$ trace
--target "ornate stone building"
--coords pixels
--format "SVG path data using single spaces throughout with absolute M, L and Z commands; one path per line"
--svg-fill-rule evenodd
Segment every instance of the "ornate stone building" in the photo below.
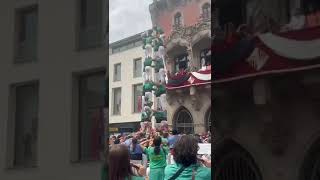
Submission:
M 213 85 L 214 89 L 213 98 L 213 131 L 215 135 L 213 154 L 214 154 L 214 179 L 222 179 L 235 180 L 239 179 L 254 180 L 310 180 L 319 179 L 320 160 L 319 155 L 320 140 L 319 91 L 320 83 L 319 72 L 320 54 L 315 51 L 313 42 L 318 41 L 320 37 L 319 32 L 320 26 L 301 28 L 297 29 L 281 30 L 289 22 L 291 14 L 297 8 L 309 7 L 313 2 L 291 0 L 285 1 L 267 0 L 239 1 L 236 5 L 234 1 L 222 0 L 216 2 L 216 10 L 217 20 L 215 37 L 213 43 Z M 236 29 L 242 24 L 251 29 L 251 34 L 229 42 L 227 49 L 220 48 L 227 44 L 221 41 L 228 38 L 226 23 L 232 23 Z M 314 4 L 319 12 L 319 5 Z M 308 57 L 312 51 L 314 56 Z
M 162 28 L 166 36 L 165 46 L 167 55 L 165 65 L 166 70 L 170 72 L 168 74 L 167 93 L 167 114 L 168 124 L 182 133 L 202 133 L 210 130 L 211 125 L 211 59 L 210 55 L 211 39 L 211 0 L 156 0 L 149 6 L 153 24 Z

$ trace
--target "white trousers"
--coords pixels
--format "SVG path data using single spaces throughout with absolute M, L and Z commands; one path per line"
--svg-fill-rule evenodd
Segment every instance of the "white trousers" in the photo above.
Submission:
M 165 71 L 162 67 L 159 71 L 159 78 L 162 84 L 163 83 L 165 82 Z
M 144 108 L 143 108 L 145 105 L 145 96 L 142 96 L 142 103 L 141 101 L 142 105 L 141 108 L 142 106 L 142 111 L 144 111 Z
M 160 46 L 158 52 L 159 57 L 164 57 L 165 53 L 165 50 L 163 46 Z
M 162 111 L 165 111 L 166 109 L 166 94 L 162 94 L 160 97 L 160 106 Z
M 145 68 L 145 72 L 143 74 L 144 81 L 149 81 L 147 80 L 151 81 L 152 79 L 152 70 L 151 66 L 146 66 Z
M 149 98 L 148 99 L 148 101 L 152 101 L 152 92 L 145 92 L 145 97 Z
M 149 44 L 147 44 L 145 48 L 146 48 L 145 51 L 145 56 L 148 57 L 152 57 L 152 46 Z

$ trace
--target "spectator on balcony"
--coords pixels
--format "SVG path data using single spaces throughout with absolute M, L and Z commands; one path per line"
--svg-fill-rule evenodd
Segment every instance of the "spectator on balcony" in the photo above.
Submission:
M 292 17 L 291 18 L 290 23 L 284 26 L 283 30 L 289 31 L 290 30 L 297 30 L 302 29 L 305 25 L 305 18 L 306 20 L 305 16 L 300 8 L 297 8 L 294 12 Z
M 320 14 L 319 10 L 317 13 L 315 10 L 314 6 L 311 4 L 309 4 L 308 9 L 308 13 L 306 19 L 306 27 L 308 28 L 315 27 L 320 25 Z

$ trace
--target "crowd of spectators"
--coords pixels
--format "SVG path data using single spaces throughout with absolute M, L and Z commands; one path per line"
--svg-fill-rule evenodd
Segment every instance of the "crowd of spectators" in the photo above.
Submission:
M 211 133 L 196 134 L 192 135 L 180 134 L 175 129 L 170 132 L 154 131 L 149 134 L 138 132 L 132 134 L 113 136 L 110 137 L 109 148 L 103 170 L 102 180 L 107 178 L 117 180 L 136 180 L 144 179 L 147 180 L 186 180 L 195 179 L 200 180 L 211 179 L 211 159 L 209 155 L 204 156 L 198 155 L 199 143 L 211 143 Z

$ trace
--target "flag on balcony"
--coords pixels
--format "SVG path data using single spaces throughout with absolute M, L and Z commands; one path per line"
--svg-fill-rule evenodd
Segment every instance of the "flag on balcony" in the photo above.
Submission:
M 253 39 L 254 47 L 248 57 L 244 56 L 240 57 L 239 54 L 234 53 L 234 48 L 229 50 L 228 52 L 218 53 L 218 55 L 212 54 L 217 59 L 213 59 L 214 77 L 214 82 L 216 83 L 230 81 L 245 78 L 261 75 L 281 73 L 288 72 L 305 70 L 309 69 L 320 68 L 320 27 L 311 28 L 275 34 L 267 33 L 258 35 Z

